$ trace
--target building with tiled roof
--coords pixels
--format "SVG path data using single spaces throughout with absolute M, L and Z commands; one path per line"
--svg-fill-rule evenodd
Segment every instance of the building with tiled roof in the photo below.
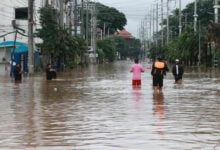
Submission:
M 133 35 L 126 30 L 127 29 L 122 29 L 122 30 L 115 32 L 115 36 L 118 36 L 122 37 L 127 40 L 131 40 L 136 39 L 132 36 Z

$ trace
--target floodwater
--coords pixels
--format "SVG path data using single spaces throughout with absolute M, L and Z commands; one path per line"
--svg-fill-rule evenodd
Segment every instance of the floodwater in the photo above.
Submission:
M 40 74 L 30 77 L 24 77 L 22 83 L 15 83 L 7 76 L 2 75 L 0 79 L 0 149 L 5 150 L 109 150 L 220 150 L 220 75 L 218 70 L 204 70 L 196 68 L 187 68 L 184 77 L 183 85 L 175 85 L 171 73 L 168 73 L 164 80 L 164 84 L 163 93 L 158 94 L 154 94 L 152 88 L 152 79 L 146 63 L 142 62 L 145 71 L 142 75 L 142 87 L 139 89 L 133 89 L 131 85 L 131 78 L 132 74 L 129 71 L 132 62 L 128 61 L 120 61 L 113 64 L 97 65 L 92 65 L 87 68 L 74 70 L 71 72 L 59 73 L 57 79 L 52 81 L 45 81 L 45 74 Z

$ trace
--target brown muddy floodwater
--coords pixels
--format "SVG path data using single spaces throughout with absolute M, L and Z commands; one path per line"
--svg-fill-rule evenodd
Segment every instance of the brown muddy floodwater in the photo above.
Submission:
M 184 81 L 182 85 L 173 85 L 174 81 L 171 73 L 168 73 L 164 80 L 163 94 L 153 94 L 150 70 L 147 70 L 147 63 L 142 62 L 146 72 L 142 74 L 142 85 L 141 89 L 133 89 L 131 85 L 131 78 L 132 74 L 129 71 L 132 62 L 128 61 L 120 61 L 113 64 L 97 65 L 92 65 L 87 68 L 74 70 L 71 72 L 59 73 L 57 79 L 52 81 L 45 81 L 45 74 L 23 78 L 22 83 L 14 83 L 9 76 L 2 75 L 0 81 L 0 149 L 5 150 L 113 150 L 220 150 L 220 72 L 217 70 L 206 71 L 195 68 L 187 69 L 184 76 Z

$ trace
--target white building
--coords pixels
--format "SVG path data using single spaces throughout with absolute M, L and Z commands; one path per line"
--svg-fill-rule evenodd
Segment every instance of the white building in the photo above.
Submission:
M 16 42 L 20 42 L 26 44 L 28 44 L 28 36 L 27 38 L 28 32 L 28 0 L 23 1 L 21 0 L 1 0 L 0 5 L 0 43 L 4 42 L 5 41 L 15 41 L 15 36 L 16 38 Z M 64 28 L 70 28 L 74 30 L 75 25 L 74 20 L 76 19 L 74 15 L 75 15 L 74 10 L 76 8 L 78 9 L 82 4 L 82 0 L 33 0 L 34 4 L 33 24 L 33 28 L 34 32 L 41 27 L 39 21 L 40 17 L 39 10 L 47 4 L 51 6 L 57 10 L 60 15 L 59 22 Z M 7 62 L 11 60 L 10 56 L 10 52 L 9 47 L 10 49 L 14 46 L 13 45 L 10 45 L 6 46 L 0 46 L 0 63 L 5 63 L 5 59 Z M 42 41 L 38 38 L 34 38 L 34 43 L 39 43 Z M 80 24 L 77 24 L 77 34 L 80 34 Z M 16 29 L 20 33 L 16 34 L 15 34 Z M 75 7 L 76 2 L 77 3 L 77 7 Z
M 20 42 L 28 45 L 28 0 L 23 1 L 19 0 L 1 0 L 0 5 L 0 43 L 7 41 L 5 42 L 12 41 Z M 39 20 L 40 18 L 39 9 L 45 6 L 47 1 L 49 5 L 54 6 L 54 8 L 60 8 L 59 1 L 61 0 L 33 0 L 34 4 L 33 11 L 33 28 L 34 32 L 41 27 L 40 26 Z M 14 45 L 1 45 L 0 48 L 0 64 L 4 64 L 0 66 L 0 73 L 5 72 L 1 70 L 9 70 L 4 68 L 9 61 L 11 61 L 11 53 L 10 49 L 12 49 Z M 34 38 L 34 43 L 38 43 L 42 41 L 38 38 Z M 16 35 L 16 30 L 18 31 Z
M 4 38 L 7 41 L 14 41 L 15 37 L 15 33 L 11 33 L 15 31 L 14 25 L 15 26 L 16 26 L 22 30 L 18 30 L 25 35 L 28 35 L 28 19 L 27 21 L 28 13 L 28 1 L 1 0 L 0 5 L 0 21 L 1 19 L 0 26 L 0 37 L 2 40 L 0 39 L 2 42 Z M 34 0 L 34 30 L 38 28 L 39 28 L 39 16 L 38 11 L 44 4 L 45 6 L 45 0 Z M 18 34 L 16 40 L 22 42 L 26 43 L 28 42 L 28 38 L 22 35 Z M 2 36 L 5 35 L 4 37 Z

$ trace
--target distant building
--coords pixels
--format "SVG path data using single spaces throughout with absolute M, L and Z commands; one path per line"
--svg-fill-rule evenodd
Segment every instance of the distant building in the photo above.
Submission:
M 28 1 L 22 1 L 24 2 L 17 1 L 1 0 L 0 7 L 0 18 L 1 22 L 0 23 L 0 73 L 3 73 L 3 70 L 7 71 L 9 70 L 7 67 L 12 60 L 13 58 L 16 63 L 21 63 L 22 60 L 23 64 L 23 68 L 26 72 L 27 68 L 28 50 L 28 48 L 27 43 L 28 45 Z M 32 2 L 34 2 L 33 21 L 33 31 L 36 32 L 36 28 L 37 29 L 41 28 L 39 20 L 40 20 L 40 18 L 39 9 L 43 7 L 47 4 L 57 9 L 59 5 L 60 0 L 36 0 Z M 34 43 L 40 43 L 42 39 L 36 38 L 34 38 Z M 15 48 L 14 52 L 12 52 L 14 47 L 16 47 Z M 36 48 L 34 44 L 34 49 L 36 50 Z
M 131 35 L 133 34 L 129 33 L 126 29 L 125 29 L 115 32 L 114 36 L 115 34 L 115 36 L 119 36 L 125 39 L 126 40 L 134 40 L 135 38 Z
M 129 57 L 131 54 L 131 49 L 134 47 L 135 37 L 125 29 L 118 31 L 114 33 L 114 36 L 122 37 L 126 42 L 126 46 L 124 47 L 124 51 L 127 51 L 122 53 L 119 51 L 117 51 L 117 55 L 118 59 L 128 59 L 125 57 Z

